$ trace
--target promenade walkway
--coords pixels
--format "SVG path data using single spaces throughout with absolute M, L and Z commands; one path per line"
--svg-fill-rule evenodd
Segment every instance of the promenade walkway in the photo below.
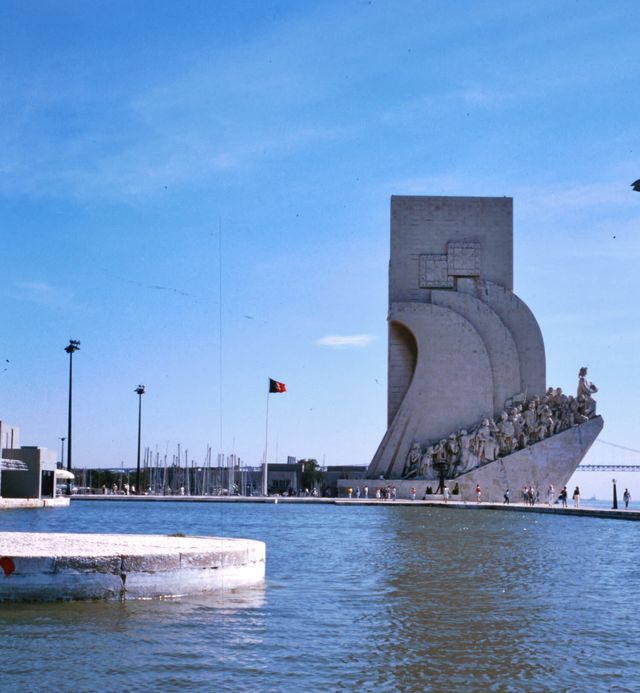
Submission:
M 559 505 L 548 506 L 542 503 L 533 506 L 522 503 L 512 503 L 508 504 L 486 502 L 478 503 L 474 501 L 414 500 L 399 499 L 395 500 L 303 497 L 270 496 L 266 497 L 224 496 L 159 496 L 147 495 L 137 496 L 115 495 L 77 495 L 72 497 L 72 501 L 129 502 L 170 502 L 191 503 L 250 503 L 295 504 L 355 506 L 395 506 L 434 507 L 453 510 L 459 509 L 513 512 L 523 512 L 627 520 L 640 520 L 640 509 L 617 510 L 584 506 L 579 508 L 563 508 Z

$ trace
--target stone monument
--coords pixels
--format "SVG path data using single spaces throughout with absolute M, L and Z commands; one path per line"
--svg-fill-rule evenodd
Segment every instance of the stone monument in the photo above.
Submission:
M 586 380 L 586 368 L 581 369 L 577 395 L 573 397 L 546 386 L 544 342 L 537 321 L 525 303 L 513 293 L 513 225 L 512 198 L 409 196 L 391 197 L 391 248 L 389 269 L 388 428 L 367 471 L 368 484 L 392 482 L 398 497 L 444 490 L 445 483 L 467 501 L 478 483 L 482 485 L 483 500 L 501 500 L 507 487 L 514 491 L 524 486 L 545 489 L 551 484 L 562 489 L 603 426 L 602 418 L 596 415 L 592 394 L 598 390 Z

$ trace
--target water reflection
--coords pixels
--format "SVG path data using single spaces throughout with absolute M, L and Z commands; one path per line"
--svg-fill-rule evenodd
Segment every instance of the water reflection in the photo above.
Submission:
M 608 542 L 603 540 L 593 520 L 469 511 L 430 510 L 422 513 L 410 508 L 396 508 L 390 515 L 390 551 L 375 554 L 374 569 L 385 577 L 382 603 L 388 628 L 378 628 L 367 654 L 367 663 L 379 685 L 390 690 L 461 689 L 470 686 L 490 690 L 551 690 L 571 672 L 583 677 L 596 659 L 620 661 L 620 643 L 614 633 L 621 614 L 611 615 L 611 593 L 615 588 L 608 562 L 615 557 Z M 598 675 L 588 676 L 602 683 L 604 673 L 601 667 Z M 583 661 L 585 652 L 591 653 L 590 663 Z M 639 633 L 636 623 L 632 629 L 636 637 Z

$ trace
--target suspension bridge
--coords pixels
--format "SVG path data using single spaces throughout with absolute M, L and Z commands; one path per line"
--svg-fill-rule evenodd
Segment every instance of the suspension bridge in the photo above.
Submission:
M 597 448 L 594 447 L 592 456 L 597 456 L 602 461 L 597 463 L 581 464 L 577 467 L 576 472 L 640 472 L 640 450 L 627 447 L 609 441 L 601 440 L 596 440 Z

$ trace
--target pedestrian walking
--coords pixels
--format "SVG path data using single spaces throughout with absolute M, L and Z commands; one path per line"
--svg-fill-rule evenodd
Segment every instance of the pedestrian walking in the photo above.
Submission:
M 477 503 L 480 503 L 481 501 L 481 488 L 479 484 L 477 484 L 475 489 L 476 495 Z
M 626 487 L 623 495 L 623 499 L 625 504 L 625 509 L 628 509 L 629 502 L 631 498 L 628 488 L 627 489 Z
M 510 504 L 510 492 L 508 488 L 505 490 L 503 504 Z
M 411 499 L 414 500 L 416 499 L 416 492 L 417 492 L 415 487 L 413 487 L 410 489 Z
M 449 489 L 447 485 L 445 485 L 443 489 L 443 494 L 445 503 L 447 503 L 449 499 L 450 495 L 450 493 Z
M 576 486 L 572 496 L 574 507 L 575 508 L 579 508 L 580 498 L 580 491 L 578 486 Z
M 566 486 L 565 485 L 561 491 L 560 496 L 561 504 L 563 508 L 566 508 L 567 506 L 568 491 Z
M 547 491 L 547 501 L 550 508 L 553 504 L 554 500 L 554 488 L 552 484 L 550 484 Z

